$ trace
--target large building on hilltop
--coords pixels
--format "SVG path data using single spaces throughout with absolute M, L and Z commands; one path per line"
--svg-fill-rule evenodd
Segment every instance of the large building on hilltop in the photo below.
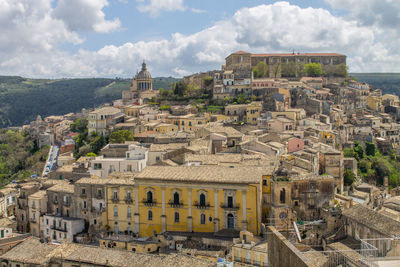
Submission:
M 137 91 L 141 91 L 152 90 L 152 77 L 150 73 L 147 69 L 146 63 L 143 60 L 142 67 L 142 68 L 140 72 L 136 74 L 132 81 L 130 89 L 132 92 Z
M 122 99 L 124 104 L 135 103 L 143 103 L 143 100 L 147 99 L 151 99 L 151 98 L 156 96 L 158 91 L 153 91 L 152 81 L 152 77 L 150 73 L 147 69 L 147 64 L 143 60 L 141 71 L 136 73 L 136 74 L 132 80 L 131 85 L 129 90 L 124 90 L 122 93 Z
M 268 66 L 268 76 L 272 78 L 276 78 L 284 76 L 293 76 L 297 77 L 302 76 L 300 66 L 310 63 L 320 63 L 326 71 L 332 71 L 333 73 L 335 67 L 342 64 L 346 65 L 346 56 L 338 53 L 298 53 L 254 54 L 242 51 L 238 51 L 229 55 L 226 59 L 225 70 L 232 71 L 246 70 L 250 71 L 260 62 L 265 62 Z M 287 72 L 289 75 L 283 75 L 283 72 Z

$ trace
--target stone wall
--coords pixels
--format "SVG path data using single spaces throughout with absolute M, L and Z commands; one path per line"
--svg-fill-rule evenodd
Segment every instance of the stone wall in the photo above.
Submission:
M 280 233 L 273 227 L 269 225 L 267 234 L 268 248 L 268 252 L 269 266 L 274 267 L 284 267 L 288 266 L 305 267 L 309 267 L 313 266 L 307 257 L 304 255 L 292 244 Z

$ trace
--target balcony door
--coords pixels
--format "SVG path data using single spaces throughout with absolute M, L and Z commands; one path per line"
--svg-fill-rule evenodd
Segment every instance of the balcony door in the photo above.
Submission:
M 234 229 L 234 217 L 230 212 L 227 216 L 227 225 L 228 229 Z

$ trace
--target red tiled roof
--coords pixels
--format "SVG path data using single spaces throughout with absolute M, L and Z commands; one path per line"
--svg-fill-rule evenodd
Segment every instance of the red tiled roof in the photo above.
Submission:
M 249 52 L 241 51 L 237 51 L 233 53 L 231 54 L 251 54 Z
M 253 56 L 258 57 L 275 56 L 344 56 L 344 55 L 336 53 L 271 53 L 267 54 L 250 54 Z

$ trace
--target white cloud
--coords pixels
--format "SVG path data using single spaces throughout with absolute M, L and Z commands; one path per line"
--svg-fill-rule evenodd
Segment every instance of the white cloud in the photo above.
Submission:
M 56 48 L 63 43 L 68 42 L 77 44 L 83 40 L 75 33 L 68 30 L 63 22 L 52 17 L 51 12 L 51 0 L 37 0 L 33 2 L 28 0 L 17 1 L 11 0 L 2 0 L 0 3 L 0 26 L 1 30 L 0 41 L 0 61 L 7 61 L 7 57 L 16 53 L 40 53 L 43 51 L 50 51 Z
M 159 16 L 161 12 L 179 11 L 183 11 L 186 9 L 184 5 L 184 1 L 182 0 L 136 0 L 139 4 L 137 7 L 138 10 L 143 13 L 148 13 L 153 17 Z
M 194 13 L 202 14 L 203 13 L 207 13 L 207 11 L 202 9 L 191 8 L 190 10 Z
M 111 20 L 106 20 L 103 10 L 104 7 L 109 5 L 108 0 L 59 0 L 57 6 L 54 10 L 54 17 L 59 19 L 65 22 L 69 29 L 73 31 L 92 31 L 104 33 L 116 30 L 116 29 L 120 28 L 121 24 L 118 18 Z
M 324 0 L 327 2 L 335 9 L 342 9 L 350 11 L 349 17 L 357 20 L 360 24 L 369 26 L 373 25 L 386 28 L 392 28 L 398 31 L 400 26 L 400 1 L 396 0 L 361 0 L 363 1 L 355 0 Z
M 367 27 L 352 19 L 334 16 L 325 9 L 303 8 L 284 2 L 239 9 L 232 18 L 220 21 L 210 27 L 196 33 L 187 35 L 175 33 L 168 39 L 152 41 L 129 42 L 119 46 L 109 45 L 95 51 L 81 50 L 71 56 L 57 47 L 64 42 L 80 42 L 79 36 L 68 30 L 62 21 L 53 19 L 51 15 L 50 0 L 41 0 L 39 7 L 15 4 L 10 0 L 6 4 L 0 1 L 0 26 L 5 25 L 12 28 L 4 35 L 0 35 L 0 73 L 37 77 L 132 77 L 144 58 L 148 63 L 148 67 L 154 76 L 182 76 L 190 73 L 220 68 L 228 54 L 236 50 L 246 50 L 250 52 L 289 52 L 293 49 L 300 52 L 336 52 L 346 54 L 352 71 L 368 72 L 377 71 L 400 71 L 400 55 L 397 49 L 399 42 L 395 35 L 395 31 L 388 30 L 381 32 L 375 27 Z M 33 19 L 19 19 L 32 16 L 31 14 L 39 14 Z M 40 25 L 52 25 L 45 27 Z M 18 21 L 17 25 L 12 24 Z

